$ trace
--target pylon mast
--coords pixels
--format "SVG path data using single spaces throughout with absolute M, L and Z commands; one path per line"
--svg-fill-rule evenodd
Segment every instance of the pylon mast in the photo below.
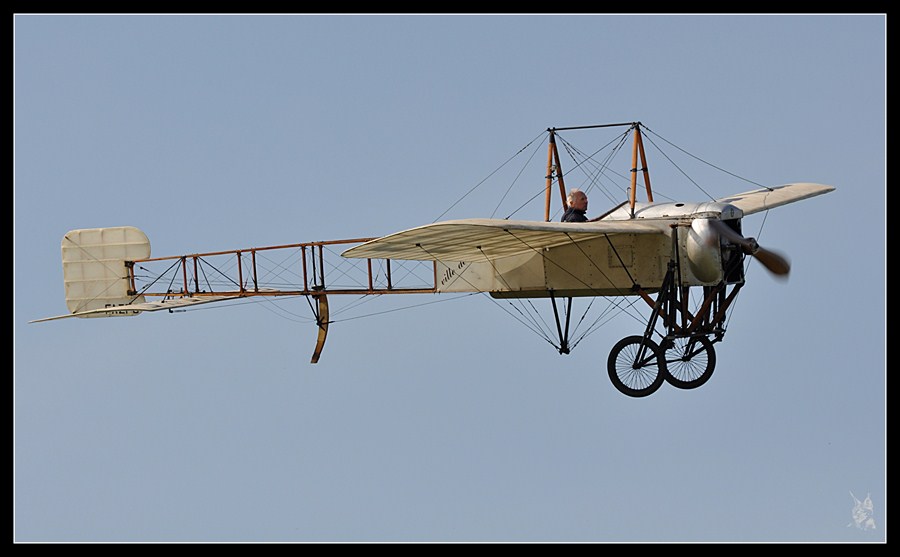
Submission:
M 563 211 L 568 209 L 566 189 L 564 182 L 563 173 L 555 137 L 557 131 L 565 130 L 625 126 L 630 126 L 633 130 L 633 140 L 631 174 L 631 183 L 628 200 L 630 208 L 630 213 L 633 218 L 636 201 L 637 171 L 641 171 L 644 179 L 647 199 L 652 204 L 653 198 L 648 166 L 640 129 L 641 122 L 624 123 L 558 128 L 548 128 L 549 135 L 545 192 L 545 209 L 544 220 L 550 222 L 552 186 L 554 178 L 558 181 Z M 642 167 L 638 168 L 638 159 L 639 159 Z

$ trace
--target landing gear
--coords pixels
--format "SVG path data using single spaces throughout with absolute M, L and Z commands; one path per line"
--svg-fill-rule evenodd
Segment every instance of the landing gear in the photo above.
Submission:
M 716 364 L 716 354 L 713 345 L 724 337 L 726 312 L 743 284 L 742 257 L 730 259 L 725 271 L 727 279 L 714 286 L 703 286 L 703 302 L 695 312 L 689 311 L 687 302 L 691 286 L 682 285 L 677 257 L 670 261 L 656 300 L 652 300 L 638 285 L 635 289 L 653 308 L 643 335 L 629 336 L 618 342 L 610 352 L 607 363 L 608 373 L 613 385 L 623 394 L 633 397 L 642 397 L 653 394 L 664 381 L 680 389 L 694 389 L 703 385 L 712 377 Z M 652 340 L 654 334 L 663 338 L 658 343 Z M 656 331 L 659 320 L 665 332 Z M 673 234 L 673 241 L 677 241 L 677 236 Z

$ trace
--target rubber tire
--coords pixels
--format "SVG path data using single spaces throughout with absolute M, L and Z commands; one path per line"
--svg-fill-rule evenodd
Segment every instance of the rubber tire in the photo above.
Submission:
M 688 360 L 684 360 L 681 356 L 689 338 L 674 339 L 674 345 L 665 351 L 666 368 L 665 379 L 668 383 L 679 389 L 693 389 L 699 387 L 707 382 L 713 374 L 716 364 L 716 354 L 712 342 L 705 336 L 697 336 L 694 340 L 700 343 L 700 347 L 694 346 L 695 354 Z
M 657 344 L 652 340 L 639 335 L 622 338 L 611 350 L 608 359 L 608 373 L 611 381 L 618 391 L 630 397 L 639 398 L 648 396 L 658 390 L 663 383 L 667 374 L 665 360 L 663 352 Z M 633 362 L 643 341 L 650 352 L 645 356 L 644 361 L 639 368 L 635 368 Z

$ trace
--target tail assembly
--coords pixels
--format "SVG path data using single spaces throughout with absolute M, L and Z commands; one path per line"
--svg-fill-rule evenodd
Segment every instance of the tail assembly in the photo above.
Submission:
M 133 289 L 131 261 L 150 258 L 150 241 L 142 231 L 134 227 L 110 227 L 103 228 L 72 230 L 63 237 L 61 246 L 66 303 L 71 314 L 81 317 L 103 317 L 137 315 L 139 311 L 121 309 L 117 311 L 113 308 L 146 302 L 142 296 L 138 296 Z

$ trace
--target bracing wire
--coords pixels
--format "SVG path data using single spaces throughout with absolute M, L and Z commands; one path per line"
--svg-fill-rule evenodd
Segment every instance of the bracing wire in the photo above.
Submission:
M 531 155 L 523 164 L 522 167 L 510 183 L 503 195 L 492 212 L 490 218 L 494 217 L 508 194 L 526 169 L 529 163 L 531 162 L 538 152 L 539 143 L 535 148 Z M 508 219 L 523 207 L 519 207 L 516 211 L 506 217 Z M 534 199 L 534 197 L 528 201 L 529 202 Z
M 769 189 L 768 187 L 746 178 L 728 171 L 697 156 L 674 144 L 649 128 L 643 127 L 646 132 L 655 136 L 686 155 L 708 166 L 735 178 L 757 186 Z M 664 153 L 660 147 L 653 142 L 651 138 L 647 138 L 657 149 L 668 160 L 687 178 L 696 185 L 696 183 L 674 163 L 670 157 Z M 699 189 L 708 196 L 710 195 L 697 185 Z
M 465 199 L 469 195 L 487 181 L 532 144 L 538 139 L 543 136 L 545 132 L 542 132 L 511 156 L 496 169 L 474 186 L 455 202 L 450 205 L 447 209 L 435 218 L 432 222 L 436 222 L 449 212 L 454 207 Z

